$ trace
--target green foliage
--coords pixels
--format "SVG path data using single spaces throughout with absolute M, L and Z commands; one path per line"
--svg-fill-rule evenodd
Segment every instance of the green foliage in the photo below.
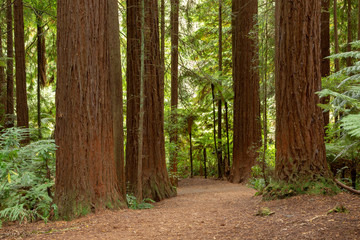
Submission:
M 55 155 L 56 147 L 53 140 L 43 140 L 30 143 L 29 145 L 24 146 L 20 143 L 25 137 L 29 135 L 29 130 L 20 128 L 10 128 L 5 130 L 0 136 L 0 219 L 3 221 L 32 221 L 38 219 L 42 219 L 46 221 L 50 216 L 52 210 L 56 215 L 56 206 L 51 204 L 52 202 L 51 192 L 54 182 L 55 160 Z
M 318 195 L 332 195 L 336 194 L 340 192 L 340 190 L 337 186 L 332 180 L 323 178 L 319 178 L 319 179 L 315 181 L 301 180 L 303 181 L 294 182 L 274 181 L 273 179 L 270 183 L 261 193 L 264 200 L 284 199 L 289 197 L 303 194 Z
M 328 214 L 333 213 L 349 213 L 349 210 L 343 205 L 339 205 L 337 206 L 332 209 L 328 211 Z
M 258 160 L 258 164 L 252 167 L 251 176 L 249 180 L 249 186 L 253 188 L 259 192 L 258 194 L 262 192 L 266 186 L 264 178 L 264 175 L 263 170 L 261 166 L 262 165 L 263 151 L 263 146 L 259 149 L 258 154 L 259 152 Z M 269 179 L 274 177 L 275 163 L 275 152 L 276 152 L 274 143 L 270 145 L 268 145 L 265 156 L 265 176 Z
M 6 59 L 4 58 L 0 58 L 0 67 L 6 67 Z
M 258 192 L 262 192 L 265 187 L 266 187 L 265 184 L 265 180 L 262 178 L 251 178 L 249 181 L 249 183 L 250 187 L 251 187 L 258 191 Z
M 263 208 L 259 208 L 257 214 L 256 212 L 256 216 L 269 216 L 274 214 L 276 212 L 271 211 L 270 209 L 266 207 L 261 207 Z
M 341 125 L 346 132 L 352 137 L 357 138 L 355 139 L 360 139 L 360 114 L 350 114 L 342 119 L 341 121 Z
M 330 124 L 327 128 L 327 141 L 326 145 L 327 151 L 327 158 L 329 163 L 332 167 L 334 172 L 337 167 L 337 173 L 342 172 L 346 169 L 356 169 L 360 162 L 360 155 L 359 151 L 360 145 L 360 89 L 359 85 L 360 81 L 360 51 L 353 51 L 336 54 L 329 57 L 343 59 L 351 57 L 353 61 L 353 66 L 346 66 L 337 72 L 324 79 L 325 87 L 319 94 L 322 97 L 330 96 L 331 100 L 329 104 L 322 104 L 321 107 L 327 111 L 331 111 L 335 117 L 335 122 Z M 357 49 L 360 45 L 360 41 L 352 42 L 352 47 Z
M 140 203 L 134 195 L 127 194 L 126 197 L 128 205 L 129 208 L 134 210 L 139 209 L 149 209 L 153 208 L 153 205 L 150 203 L 155 203 L 155 201 L 151 199 L 147 198 L 143 199 Z

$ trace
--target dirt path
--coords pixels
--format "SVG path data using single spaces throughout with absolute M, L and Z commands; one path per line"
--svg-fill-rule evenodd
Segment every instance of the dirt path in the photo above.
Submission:
M 96 215 L 92 215 L 70 222 L 59 221 L 47 224 L 42 223 L 28 224 L 24 226 L 11 226 L 0 230 L 0 238 L 17 239 L 134 239 L 269 239 L 360 239 L 360 197 L 343 193 L 334 197 L 312 196 L 300 196 L 285 200 L 262 202 L 260 197 L 254 197 L 255 191 L 243 185 L 233 184 L 221 181 L 198 179 L 186 179 L 181 181 L 178 190 L 178 197 L 155 204 L 154 209 L 144 210 L 125 210 L 114 212 L 109 211 Z M 340 204 L 344 205 L 350 212 L 346 213 L 334 213 L 328 214 L 328 211 Z M 268 207 L 274 214 L 262 217 L 255 215 L 260 207 Z

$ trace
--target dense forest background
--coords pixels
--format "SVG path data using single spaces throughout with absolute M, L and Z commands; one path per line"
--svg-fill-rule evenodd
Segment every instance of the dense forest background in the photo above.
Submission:
M 284 20 L 289 6 L 269 0 L 249 1 L 222 0 L 218 1 L 202 0 L 120 1 L 91 5 L 81 1 L 29 0 L 1 0 L 0 5 L 0 123 L 2 131 L 0 138 L 0 218 L 4 220 L 47 219 L 58 214 L 71 217 L 85 214 L 100 206 L 109 208 L 124 207 L 129 201 L 146 207 L 146 199 L 159 200 L 176 195 L 176 179 L 197 176 L 214 177 L 238 183 L 246 181 L 261 192 L 269 185 L 276 189 L 278 178 L 287 182 L 303 181 L 306 176 L 313 175 L 325 185 L 331 185 L 332 176 L 336 176 L 354 189 L 359 189 L 360 135 L 360 94 L 359 79 L 360 1 L 350 0 L 323 1 L 316 3 L 313 11 L 307 9 L 314 1 L 296 7 L 305 9 L 303 14 L 322 21 L 302 30 L 320 49 L 313 51 L 311 43 L 292 32 L 281 35 L 281 30 L 295 28 Z M 304 79 L 305 83 L 290 87 L 276 79 L 276 75 L 289 79 L 300 72 L 298 79 Z M 305 99 L 299 97 L 311 85 L 322 99 L 319 105 L 310 89 Z M 321 144 L 326 146 L 326 170 L 321 160 Z M 321 106 L 323 113 L 320 124 L 314 115 L 319 111 L 316 105 Z M 87 114 L 95 114 L 84 122 L 76 121 Z M 288 139 L 293 139 L 296 146 L 287 148 Z M 289 41 L 285 45 L 275 36 L 282 36 Z M 294 68 L 281 68 L 291 60 Z M 287 155 L 289 162 L 282 162 L 279 157 Z M 288 117 L 294 108 L 299 116 Z M 320 133 L 303 134 L 308 131 L 315 132 L 322 125 Z M 317 71 L 321 76 L 321 88 L 317 80 Z M 97 112 L 85 112 L 92 105 Z M 114 165 L 109 164 L 106 159 L 111 155 Z M 289 135 L 275 134 L 280 129 Z M 95 11 L 98 19 L 90 19 Z M 68 186 L 78 185 L 75 191 Z M 86 72 L 81 68 L 96 69 Z M 84 90 L 76 92 L 78 85 Z M 116 146 L 107 150 L 106 145 Z M 283 195 L 292 195 L 290 190 Z M 74 12 L 80 9 L 78 17 Z

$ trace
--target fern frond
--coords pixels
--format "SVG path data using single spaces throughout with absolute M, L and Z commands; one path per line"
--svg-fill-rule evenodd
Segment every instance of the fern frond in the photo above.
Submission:
M 360 139 L 360 114 L 349 114 L 348 116 L 344 117 L 341 121 L 342 124 L 341 124 L 345 131 L 347 131 L 350 136 Z
M 330 59 L 343 58 L 349 58 L 349 57 L 351 58 L 360 59 L 360 52 L 356 51 L 349 51 L 351 52 L 347 52 L 335 54 L 334 53 L 333 55 L 326 57 Z

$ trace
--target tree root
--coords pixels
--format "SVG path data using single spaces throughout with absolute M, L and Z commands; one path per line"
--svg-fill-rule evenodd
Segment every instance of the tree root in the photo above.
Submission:
M 358 190 L 356 190 L 340 182 L 339 180 L 335 179 L 334 178 L 335 183 L 340 186 L 340 187 L 345 189 L 351 192 L 352 193 L 359 195 L 360 195 L 360 191 Z

